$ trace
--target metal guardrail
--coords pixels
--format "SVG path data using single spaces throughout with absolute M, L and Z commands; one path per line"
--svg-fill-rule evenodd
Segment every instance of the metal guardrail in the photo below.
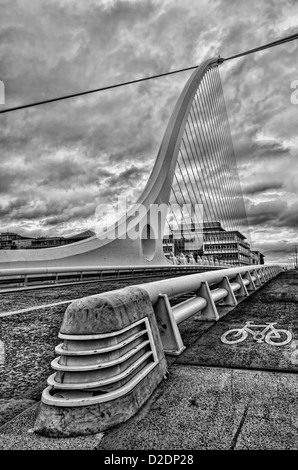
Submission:
M 130 266 L 113 266 L 107 267 L 85 266 L 70 267 L 34 268 L 0 269 L 0 292 L 10 287 L 21 287 L 26 288 L 49 285 L 49 286 L 85 283 L 97 281 L 125 279 L 140 277 L 148 277 L 167 276 L 178 273 L 192 273 L 207 268 L 212 270 L 226 267 L 213 264 L 211 265 L 204 263 L 205 264 L 183 265 Z
M 212 321 L 217 321 L 219 317 L 216 304 L 236 306 L 238 302 L 236 295 L 243 297 L 247 296 L 283 270 L 280 266 L 259 265 L 254 266 L 240 267 L 191 275 L 183 277 L 159 281 L 143 284 L 138 286 L 147 291 L 156 315 L 165 352 L 168 354 L 178 355 L 185 349 L 179 332 L 178 325 L 192 316 L 200 314 L 199 320 Z M 191 293 L 195 293 L 192 297 L 171 307 L 170 299 L 180 297 Z
M 216 322 L 219 318 L 217 304 L 236 306 L 240 296 L 245 298 L 283 270 L 278 266 L 248 266 L 207 272 L 151 282 L 83 298 L 67 307 L 59 336 L 64 341 L 56 347 L 57 358 L 52 361 L 52 367 L 55 372 L 48 379 L 48 387 L 43 391 L 41 408 L 35 426 L 36 432 L 48 435 L 68 435 L 81 434 L 103 430 L 127 419 L 123 414 L 126 408 L 131 416 L 157 386 L 165 372 L 165 364 L 164 353 L 179 355 L 185 348 L 177 325 L 196 314 L 199 320 Z M 170 299 L 176 299 L 187 294 L 194 294 L 189 298 L 171 307 Z M 131 403 L 135 405 L 132 413 Z
M 282 270 L 278 267 L 263 266 L 235 268 L 208 272 L 137 285 L 133 287 L 147 292 L 151 304 L 154 310 L 163 346 L 166 353 L 178 355 L 185 349 L 179 332 L 178 325 L 192 316 L 200 314 L 199 319 L 206 321 L 217 321 L 219 317 L 216 305 L 220 302 L 224 305 L 237 305 L 238 301 L 235 294 L 239 296 L 247 296 Z M 94 351 L 87 353 L 87 340 L 91 340 L 92 347 L 94 348 L 94 340 L 98 338 L 93 335 L 77 334 L 66 335 L 60 332 L 59 337 L 67 343 L 58 345 L 56 352 L 62 355 L 52 362 L 53 369 L 63 374 L 64 379 L 70 378 L 69 371 L 80 372 L 82 366 L 75 367 L 83 361 L 84 371 L 90 379 L 88 387 L 80 385 L 79 389 L 93 388 L 91 378 L 94 374 L 93 370 L 100 368 L 101 354 L 106 353 L 106 349 L 101 350 L 98 344 Z M 191 293 L 195 293 L 192 297 L 172 307 L 169 299 L 181 297 Z M 65 383 L 60 387 L 63 391 L 76 389 L 79 385 L 71 379 L 71 383 Z M 53 374 L 48 381 L 50 386 L 60 386 Z M 82 401 L 78 399 L 68 400 L 68 406 L 74 406 Z M 54 400 L 47 391 L 44 396 L 47 404 Z M 75 356 L 76 360 L 74 368 L 70 368 L 70 356 Z M 89 365 L 85 355 L 93 355 L 92 359 Z M 95 296 L 99 298 L 105 298 L 110 292 Z M 126 289 L 117 290 L 118 296 L 125 293 Z M 89 301 L 86 296 L 82 301 Z M 72 352 L 68 351 L 71 344 Z M 94 358 L 94 354 L 99 354 L 99 356 Z M 103 373 L 101 380 L 105 377 Z

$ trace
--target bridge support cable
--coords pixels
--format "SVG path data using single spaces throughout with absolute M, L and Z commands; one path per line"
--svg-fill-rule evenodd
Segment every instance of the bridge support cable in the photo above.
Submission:
M 227 178 L 230 183 L 229 189 L 230 199 L 231 204 L 233 207 L 233 218 L 234 226 L 233 228 L 237 227 L 237 216 L 238 210 L 236 202 L 237 195 L 238 191 L 237 186 L 237 175 L 235 174 L 236 166 L 236 162 L 232 151 L 231 142 L 231 136 L 227 129 L 227 122 L 228 117 L 223 106 L 223 94 L 219 92 L 217 96 L 219 97 L 219 108 L 220 118 L 222 137 L 225 143 L 225 150 L 226 148 L 225 157 L 225 171 L 227 175 Z M 221 84 L 219 75 L 217 75 L 216 85 L 220 91 L 221 89 Z M 234 199 L 231 200 L 231 195 L 234 194 Z
M 245 236 L 249 239 L 249 232 L 238 172 L 236 159 L 220 75 L 218 69 L 218 63 L 212 63 L 205 71 L 196 89 L 186 117 L 177 158 L 169 204 L 169 208 L 173 202 L 187 204 L 187 213 L 179 214 L 183 227 L 182 234 L 191 237 L 201 229 L 201 241 L 203 246 L 203 233 L 215 222 L 220 223 L 222 228 L 229 231 L 241 231 L 245 228 Z M 194 210 L 194 206 L 203 206 L 202 217 L 198 217 L 198 212 Z M 220 234 L 214 233 L 214 242 L 220 239 Z M 168 219 L 168 224 L 171 229 L 171 224 Z M 175 222 L 179 223 L 176 216 Z
M 217 71 L 218 80 L 221 91 L 221 97 L 223 109 L 223 117 L 222 121 L 226 128 L 226 133 L 231 155 L 231 160 L 230 174 L 233 174 L 233 179 L 235 186 L 235 190 L 237 214 L 237 220 L 236 220 L 238 228 L 243 231 L 246 235 L 248 240 L 250 240 L 250 234 L 246 211 L 241 186 L 238 170 L 236 154 L 234 148 L 233 142 L 231 134 L 231 130 L 229 121 L 222 83 L 220 76 L 219 70 Z
M 217 173 L 220 177 L 220 181 L 216 184 L 222 188 L 222 204 L 225 208 L 226 226 L 227 229 L 233 229 L 233 224 L 235 215 L 233 205 L 231 200 L 233 192 L 231 185 L 231 178 L 229 178 L 226 172 L 226 164 L 227 166 L 225 151 L 225 143 L 221 131 L 221 119 L 219 119 L 219 111 L 215 104 L 219 98 L 219 94 L 216 90 L 214 82 L 211 80 L 214 73 L 214 68 L 212 68 L 206 74 L 210 100 L 210 106 L 212 110 L 212 126 L 215 130 L 215 141 L 218 153 L 218 164 Z
M 187 126 L 186 128 L 186 132 L 188 143 L 189 148 L 191 149 L 192 155 L 196 154 L 198 158 L 193 158 L 194 166 L 196 170 L 198 177 L 198 182 L 200 186 L 199 192 L 202 204 L 203 204 L 206 217 L 207 220 L 212 220 L 214 217 L 213 213 L 212 200 L 210 192 L 210 188 L 208 184 L 207 185 L 208 180 L 204 176 L 207 172 L 204 156 L 204 151 L 203 144 L 198 135 L 199 131 L 199 128 L 193 105 L 193 103 L 190 112 L 190 119 L 187 124 L 190 131 L 190 133 L 192 128 L 195 138 L 192 142 L 192 146 L 190 143 L 190 140 L 188 136 Z M 199 163 L 202 162 L 202 165 Z
M 221 210 L 223 201 L 217 192 L 221 189 L 216 185 L 216 173 L 213 159 L 214 153 L 211 142 L 207 141 L 211 139 L 211 133 L 210 135 L 206 132 L 205 128 L 204 121 L 208 117 L 203 113 L 204 105 L 202 95 L 200 91 L 198 91 L 195 97 L 195 104 L 197 116 L 198 121 L 197 128 L 200 129 L 199 133 L 202 140 L 202 144 L 207 154 L 207 158 L 203 157 L 200 161 L 201 166 L 209 177 L 206 180 L 206 182 L 209 187 L 209 194 L 212 194 L 211 202 L 213 203 L 213 218 L 210 220 L 223 220 L 223 213 L 219 210 Z
M 236 226 L 235 211 L 233 210 L 235 194 L 229 182 L 234 180 L 233 175 L 237 168 L 234 163 L 229 158 L 223 162 L 222 158 L 220 158 L 219 165 L 217 169 L 217 174 L 222 176 L 221 180 L 218 179 L 216 183 L 218 188 L 222 188 L 221 193 L 222 200 L 226 209 L 225 214 L 225 219 L 227 228 L 231 230 L 235 230 Z M 222 153 L 225 145 L 222 139 L 220 131 L 220 126 L 217 129 L 215 141 L 220 143 L 218 143 L 218 149 L 219 157 Z M 208 81 L 209 77 L 214 72 L 212 68 L 206 75 Z M 230 171 L 227 172 L 225 167 L 231 168 L 233 170 L 232 174 Z M 216 96 L 220 95 L 216 92 Z M 216 115 L 215 111 L 214 113 L 215 117 Z M 221 117 L 220 121 L 223 119 Z M 224 118 L 227 119 L 227 116 Z
M 187 145 L 182 138 L 182 143 L 184 147 L 188 160 L 190 168 L 191 167 L 194 180 L 194 184 L 196 185 L 197 191 L 197 200 L 198 204 L 203 204 L 205 207 L 205 212 L 209 218 L 211 214 L 211 209 L 209 199 L 205 194 L 203 187 L 204 183 L 204 179 L 199 171 L 196 161 L 196 158 L 194 158 L 194 152 L 196 155 L 196 150 L 193 149 L 190 143 L 190 139 L 188 133 L 187 126 L 190 131 L 190 123 L 188 120 L 185 130 L 186 137 L 187 141 Z M 189 154 L 188 149 L 191 151 L 191 157 Z M 190 113 L 190 118 L 192 121 L 191 111 Z
M 208 70 L 203 79 L 202 84 L 198 92 L 200 96 L 201 102 L 201 107 L 203 111 L 205 130 L 206 128 L 206 136 L 209 142 L 209 146 L 210 152 L 208 160 L 210 162 L 212 178 L 211 184 L 213 184 L 215 195 L 216 203 L 216 207 L 219 213 L 219 220 L 223 222 L 227 219 L 225 215 L 224 199 L 222 190 L 224 186 L 220 180 L 222 173 L 218 163 L 218 156 L 215 142 L 217 137 L 216 130 L 212 124 L 210 119 L 212 119 L 210 105 L 208 101 L 209 95 L 209 91 L 206 85 L 207 77 L 209 70 Z
M 75 98 L 79 96 L 101 92 L 112 89 L 120 87 L 128 86 L 134 84 L 167 76 L 191 70 L 197 69 L 198 67 L 196 64 L 195 66 L 185 67 L 181 69 L 154 75 L 111 85 L 90 90 L 80 92 L 72 94 L 49 99 L 43 101 L 31 103 L 1 110 L 0 114 L 5 113 L 11 112 L 23 109 L 42 105 L 58 101 Z M 274 47 L 293 41 L 298 39 L 298 33 L 294 34 L 274 41 L 250 50 L 229 57 L 223 58 L 218 57 L 217 62 L 221 63 L 238 58 Z
M 225 186 L 225 202 L 229 209 L 229 229 L 233 229 L 235 218 L 236 220 L 236 211 L 232 199 L 232 195 L 235 191 L 235 181 L 228 172 L 229 155 L 228 150 L 228 146 L 223 128 L 224 124 L 220 104 L 220 90 L 217 82 L 215 79 L 215 68 L 213 68 L 209 76 L 212 84 L 212 95 L 215 106 L 216 119 L 216 123 L 218 131 L 221 150 L 221 170 L 226 183 Z
M 222 186 L 222 195 L 224 204 L 226 208 L 225 219 L 226 217 L 226 225 L 227 229 L 231 230 L 235 229 L 235 216 L 236 218 L 235 209 L 233 203 L 233 199 L 234 193 L 231 181 L 235 179 L 231 178 L 231 174 L 228 174 L 227 169 L 229 166 L 229 158 L 226 152 L 226 144 L 223 138 L 220 125 L 222 121 L 222 116 L 220 116 L 218 109 L 214 108 L 215 110 L 214 114 L 215 118 L 215 124 L 217 128 L 216 136 L 216 140 L 218 144 L 220 162 L 218 170 L 218 174 L 222 175 L 221 183 L 217 182 L 218 186 Z M 213 99 L 216 100 L 220 99 L 220 93 L 218 88 L 215 88 L 215 91 L 213 91 Z M 208 72 L 208 80 L 210 77 L 214 72 L 214 68 Z M 211 91 L 212 94 L 212 88 Z
M 208 138 L 210 134 L 210 128 L 203 126 L 201 120 L 200 125 L 201 134 L 199 140 L 195 127 L 198 126 L 198 120 L 194 117 L 194 110 L 192 105 L 186 123 L 181 143 L 175 176 L 176 181 L 183 180 L 183 184 L 179 185 L 180 192 L 183 185 L 185 191 L 186 195 L 182 195 L 183 201 L 186 202 L 186 196 L 193 206 L 193 203 L 200 204 L 204 206 L 205 215 L 207 215 L 208 220 L 223 219 L 223 213 L 220 202 L 222 196 L 216 193 L 215 186 L 215 167 L 212 158 L 214 151 L 214 147 Z M 202 191 L 200 191 L 194 172 L 195 166 L 200 182 Z M 200 158 L 202 164 L 199 173 L 197 162 Z M 193 225 L 197 222 L 202 225 L 202 220 L 191 220 Z M 200 196 L 208 192 L 208 196 L 204 199 Z M 195 185 L 197 188 L 197 195 L 194 189 Z M 207 102 L 202 105 L 207 107 Z M 190 161 L 193 160 L 194 166 Z M 175 200 L 179 199 L 176 195 Z M 203 188 L 203 183 L 206 183 Z M 200 150 L 198 153 L 198 147 Z M 192 181 L 192 175 L 194 178 Z M 188 165 L 186 163 L 187 159 Z
M 224 210 L 222 191 L 221 184 L 218 184 L 218 178 L 220 174 L 217 161 L 217 152 L 215 147 L 214 138 L 214 130 L 210 122 L 210 112 L 208 100 L 208 91 L 206 87 L 206 79 L 208 72 L 208 70 L 202 81 L 202 84 L 198 91 L 199 96 L 200 98 L 201 108 L 203 112 L 203 124 L 205 131 L 206 140 L 208 143 L 208 160 L 207 160 L 210 164 L 211 179 L 210 184 L 214 191 L 215 196 L 214 199 L 216 205 L 218 220 L 223 223 L 225 219 Z

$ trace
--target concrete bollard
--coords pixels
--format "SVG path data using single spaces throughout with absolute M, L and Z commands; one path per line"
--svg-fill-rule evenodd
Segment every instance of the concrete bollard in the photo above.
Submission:
M 55 371 L 48 379 L 48 386 L 43 392 L 40 406 L 34 428 L 35 433 L 52 437 L 67 437 L 97 433 L 103 431 L 127 420 L 136 413 L 154 391 L 167 372 L 167 365 L 153 308 L 148 295 L 144 289 L 137 287 L 127 287 L 127 288 L 84 298 L 73 302 L 66 310 L 59 335 L 64 342 L 55 347 L 59 357 L 52 361 L 52 366 Z

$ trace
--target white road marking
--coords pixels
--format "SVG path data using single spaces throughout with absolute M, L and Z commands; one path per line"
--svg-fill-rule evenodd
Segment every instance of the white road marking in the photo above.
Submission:
M 76 300 L 80 300 L 80 298 L 76 298 L 71 300 L 58 302 L 50 304 L 46 304 L 32 307 L 27 308 L 14 311 L 4 312 L 0 313 L 0 318 L 12 315 L 14 315 L 22 313 L 26 313 L 31 311 L 40 310 L 40 309 L 52 307 L 71 303 Z

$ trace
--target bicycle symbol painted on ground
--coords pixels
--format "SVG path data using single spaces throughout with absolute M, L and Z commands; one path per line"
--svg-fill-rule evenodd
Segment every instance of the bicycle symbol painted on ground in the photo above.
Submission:
M 258 325 L 248 321 L 243 328 L 238 328 L 232 329 L 224 333 L 221 337 L 221 341 L 226 344 L 235 344 L 243 341 L 247 338 L 249 333 L 252 335 L 254 340 L 259 343 L 263 343 L 265 341 L 267 344 L 275 346 L 281 346 L 289 343 L 292 339 L 292 335 L 290 331 L 282 329 L 277 329 L 273 326 L 278 323 L 275 322 Z M 253 331 L 252 328 L 264 328 L 260 331 Z

